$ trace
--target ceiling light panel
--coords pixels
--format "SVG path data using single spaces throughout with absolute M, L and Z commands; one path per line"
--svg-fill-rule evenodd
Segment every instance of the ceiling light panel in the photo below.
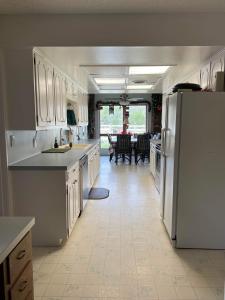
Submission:
M 162 74 L 166 72 L 170 66 L 133 66 L 129 67 L 129 75 L 140 75 L 157 74 Z
M 135 90 L 139 89 L 137 90 L 147 90 L 152 88 L 154 86 L 152 85 L 143 85 L 145 84 L 140 85 L 134 84 L 136 85 L 129 85 L 128 84 L 127 89 Z
M 126 80 L 125 78 L 94 78 L 95 82 L 99 85 L 110 84 L 125 84 Z

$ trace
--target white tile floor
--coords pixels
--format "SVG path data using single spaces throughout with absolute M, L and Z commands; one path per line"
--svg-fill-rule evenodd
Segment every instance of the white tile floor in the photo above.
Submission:
M 34 272 L 35 300 L 75 300 L 79 299 L 86 300 L 126 300 L 196 300 L 222 300 L 224 291 L 225 265 L 225 258 L 224 251 L 184 250 L 175 250 L 171 246 L 159 216 L 159 196 L 155 188 L 147 166 L 123 165 L 116 166 L 103 157 L 101 163 L 101 172 L 95 186 L 110 188 L 110 195 L 108 199 L 89 202 L 83 214 L 77 223 L 71 237 L 63 248 L 34 248 Z

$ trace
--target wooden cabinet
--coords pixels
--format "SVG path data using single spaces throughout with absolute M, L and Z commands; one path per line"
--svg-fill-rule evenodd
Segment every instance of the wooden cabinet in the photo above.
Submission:
M 79 168 L 80 167 L 76 166 L 69 172 L 68 171 L 67 191 L 67 207 L 68 227 L 68 231 L 69 235 L 70 235 L 76 222 L 78 217 L 79 217 L 80 211 L 80 183 L 79 172 Z
M 20 276 L 13 286 L 10 291 L 10 299 L 13 300 L 30 300 L 34 299 L 33 292 L 33 275 L 32 266 L 31 262 L 29 262 Z
M 99 145 L 96 145 L 88 154 L 88 170 L 89 186 L 91 187 L 93 186 L 97 176 L 98 176 L 99 172 L 100 164 L 100 154 Z
M 0 286 L 4 289 L 0 292 L 1 300 L 34 300 L 33 291 L 33 281 L 32 258 L 32 250 L 31 233 L 29 232 L 12 251 L 2 264 L 0 270 Z

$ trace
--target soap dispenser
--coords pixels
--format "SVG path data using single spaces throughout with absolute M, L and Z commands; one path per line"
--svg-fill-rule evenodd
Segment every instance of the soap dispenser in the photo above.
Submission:
M 58 145 L 57 138 L 55 138 L 54 148 L 58 148 L 59 146 Z

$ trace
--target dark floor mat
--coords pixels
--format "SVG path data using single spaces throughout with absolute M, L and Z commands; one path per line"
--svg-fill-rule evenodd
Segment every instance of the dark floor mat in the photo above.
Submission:
M 104 199 L 109 197 L 109 190 L 104 188 L 92 188 L 89 194 L 88 198 L 93 200 L 97 200 Z

